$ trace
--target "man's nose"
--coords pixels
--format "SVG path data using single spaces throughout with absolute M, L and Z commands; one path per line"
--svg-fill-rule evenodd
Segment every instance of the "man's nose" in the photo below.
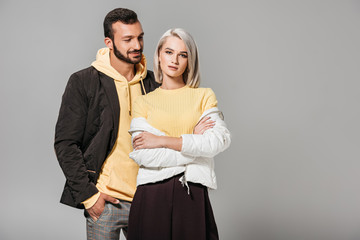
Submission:
M 136 50 L 140 50 L 141 48 L 141 44 L 139 40 L 138 39 L 134 39 L 134 43 L 133 48 Z

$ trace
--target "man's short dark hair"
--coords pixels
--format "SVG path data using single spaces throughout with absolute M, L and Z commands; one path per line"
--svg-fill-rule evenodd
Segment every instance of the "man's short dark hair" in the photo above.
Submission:
M 115 23 L 119 21 L 125 24 L 132 24 L 138 22 L 137 14 L 133 11 L 129 9 L 123 8 L 116 8 L 108 13 L 105 18 L 104 21 L 103 25 L 104 29 L 104 33 L 105 37 L 108 37 L 113 40 L 113 33 L 112 24 Z

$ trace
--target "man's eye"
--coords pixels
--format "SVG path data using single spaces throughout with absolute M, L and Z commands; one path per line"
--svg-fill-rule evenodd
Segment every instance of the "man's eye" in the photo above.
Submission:
M 130 39 L 124 39 L 125 42 L 130 42 L 132 40 Z

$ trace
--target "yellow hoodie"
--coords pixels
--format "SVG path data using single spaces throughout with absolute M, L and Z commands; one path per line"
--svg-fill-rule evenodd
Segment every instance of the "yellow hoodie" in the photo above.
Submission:
M 138 170 L 138 166 L 133 160 L 129 158 L 129 154 L 132 150 L 131 137 L 128 131 L 130 127 L 132 105 L 137 96 L 141 95 L 141 86 L 145 92 L 142 81 L 146 76 L 146 60 L 143 54 L 140 64 L 136 64 L 136 73 L 133 79 L 129 81 L 112 67 L 110 64 L 109 48 L 103 48 L 98 51 L 96 59 L 91 65 L 99 71 L 114 79 L 120 105 L 120 114 L 118 135 L 117 140 L 110 154 L 107 158 L 104 163 L 97 182 L 97 187 L 100 192 L 83 202 L 86 209 L 92 207 L 99 197 L 101 192 L 116 198 L 128 201 L 132 201 L 136 188 L 136 179 Z

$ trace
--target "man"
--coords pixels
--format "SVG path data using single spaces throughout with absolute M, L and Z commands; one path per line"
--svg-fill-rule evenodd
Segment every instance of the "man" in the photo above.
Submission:
M 129 210 L 136 188 L 137 164 L 129 158 L 129 154 L 132 150 L 131 137 L 128 131 L 130 126 L 132 103 L 137 96 L 148 93 L 160 86 L 155 81 L 152 71 L 146 71 L 146 58 L 142 55 L 143 47 L 143 30 L 135 12 L 122 8 L 117 8 L 107 14 L 104 21 L 104 31 L 106 48 L 100 49 L 92 66 L 75 73 L 70 77 L 63 96 L 56 128 L 55 139 L 55 149 L 58 160 L 66 178 L 66 182 L 61 199 L 62 203 L 79 208 L 85 208 L 85 215 L 87 219 L 87 239 L 119 239 L 121 228 L 126 236 Z

